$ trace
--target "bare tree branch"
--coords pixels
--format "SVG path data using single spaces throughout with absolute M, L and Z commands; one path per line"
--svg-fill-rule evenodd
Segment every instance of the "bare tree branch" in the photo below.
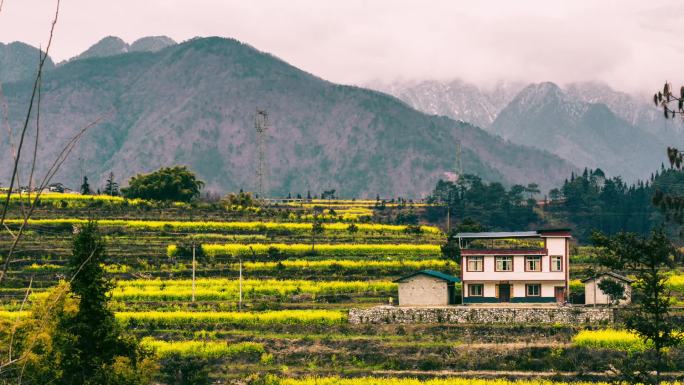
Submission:
M 53 178 L 78 142 L 88 129 L 100 123 L 106 115 L 104 115 L 87 125 L 76 134 L 66 145 L 59 154 L 47 172 L 37 189 L 38 190 L 26 214 L 18 231 L 8 252 L 0 272 L 0 284 L 6 276 L 12 258 L 22 234 L 28 225 L 29 220 L 43 191 Z
M 27 131 L 38 88 L 45 62 L 47 58 L 54 34 L 55 27 L 58 20 L 60 4 L 61 0 L 57 0 L 55 12 L 51 27 L 47 46 L 45 51 L 41 58 L 36 79 L 35 79 L 29 104 L 17 148 L 17 155 L 14 161 L 13 170 L 11 175 L 10 184 L 0 218 L 0 226 L 4 223 L 9 205 L 11 195 L 17 175 L 17 170 L 21 157 L 21 153 L 25 136 Z

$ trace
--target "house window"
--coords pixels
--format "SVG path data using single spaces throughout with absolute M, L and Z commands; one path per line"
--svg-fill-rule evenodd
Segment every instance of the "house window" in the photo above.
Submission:
M 563 270 L 563 267 L 562 256 L 551 256 L 551 269 L 549 269 L 553 272 L 559 272 Z
M 469 284 L 468 287 L 468 292 L 469 296 L 474 297 L 479 297 L 483 296 L 483 284 Z
M 472 257 L 468 257 L 467 264 L 467 269 L 468 271 L 479 272 L 483 271 L 483 257 L 481 256 L 470 256 Z
M 541 285 L 539 284 L 527 284 L 526 287 L 526 296 L 531 297 L 539 297 L 541 294 Z
M 509 271 L 513 271 L 513 258 L 510 256 L 497 256 L 496 259 L 496 271 L 501 271 L 505 272 Z
M 525 257 L 525 271 L 540 272 L 541 270 L 541 256 L 529 256 Z

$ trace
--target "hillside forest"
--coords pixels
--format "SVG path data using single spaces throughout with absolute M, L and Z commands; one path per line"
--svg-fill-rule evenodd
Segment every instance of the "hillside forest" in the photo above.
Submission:
M 684 175 L 679 171 L 662 167 L 647 180 L 627 185 L 620 177 L 607 178 L 601 169 L 586 169 L 580 174 L 571 174 L 559 187 L 551 189 L 548 194 L 541 194 L 536 185 L 515 185 L 508 188 L 498 183 L 487 183 L 473 175 L 465 175 L 456 182 L 440 181 L 427 199 L 428 203 L 436 203 L 440 206 L 428 208 L 425 213 L 427 221 L 436 221 L 446 216 L 447 207 L 451 215 L 451 223 L 457 224 L 466 219 L 478 223 L 488 230 L 513 230 L 546 227 L 569 227 L 580 241 L 586 242 L 593 230 L 611 234 L 623 231 L 645 234 L 669 219 L 668 214 L 657 209 L 652 203 L 655 192 L 675 194 L 684 192 Z

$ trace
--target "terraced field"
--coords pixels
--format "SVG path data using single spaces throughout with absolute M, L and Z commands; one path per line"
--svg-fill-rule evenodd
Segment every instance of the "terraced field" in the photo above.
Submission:
M 156 206 L 143 201 L 134 203 L 116 199 L 60 203 L 64 196 L 44 203 L 35 220 L 30 222 L 25 240 L 0 293 L 0 323 L 9 324 L 30 314 L 31 304 L 46 297 L 50 289 L 66 276 L 72 228 L 85 220 L 85 210 L 98 219 L 107 241 L 108 259 L 104 269 L 117 282 L 111 293 L 111 305 L 121 323 L 140 337 L 144 345 L 158 354 L 163 370 L 180 367 L 191 358 L 208 369 L 212 379 L 221 383 L 248 378 L 258 372 L 268 384 L 299 385 L 321 384 L 354 385 L 361 382 L 380 385 L 485 385 L 462 376 L 483 375 L 507 379 L 485 381 L 505 385 L 512 384 L 508 379 L 533 378 L 519 384 L 537 385 L 552 372 L 567 381 L 604 379 L 611 360 L 628 355 L 634 345 L 633 337 L 620 331 L 600 331 L 602 325 L 352 325 L 347 322 L 347 309 L 385 304 L 398 296 L 395 278 L 424 268 L 459 275 L 459 265 L 441 258 L 440 247 L 445 237 L 436 226 L 410 226 L 371 222 L 329 215 L 331 208 L 337 215 L 345 209 L 374 214 L 376 201 L 290 202 L 269 208 L 231 211 L 224 207 Z M 581 290 L 578 281 L 591 263 L 590 250 L 583 250 L 587 256 L 573 267 L 573 290 Z M 324 231 L 313 239 L 308 214 L 324 213 Z M 682 276 L 674 273 L 669 284 L 675 294 L 684 291 Z M 684 352 L 674 348 L 669 354 L 673 362 L 684 362 Z M 196 252 L 195 285 L 192 281 L 192 245 Z M 0 236 L 0 251 L 8 248 L 9 237 Z M 396 208 L 387 203 L 383 215 Z M 182 210 L 181 221 L 172 218 Z M 442 377 L 446 372 L 460 377 Z M 243 277 L 240 291 L 240 264 Z M 19 221 L 8 222 L 15 228 Z M 416 202 L 412 209 L 422 209 Z

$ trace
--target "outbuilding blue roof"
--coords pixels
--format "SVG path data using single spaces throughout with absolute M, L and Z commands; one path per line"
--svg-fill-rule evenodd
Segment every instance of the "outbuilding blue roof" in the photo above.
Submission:
M 438 271 L 426 269 L 424 270 L 418 271 L 400 278 L 392 282 L 400 282 L 415 276 L 420 275 L 426 275 L 453 283 L 461 282 L 460 278 L 455 277 L 451 275 L 443 273 Z

